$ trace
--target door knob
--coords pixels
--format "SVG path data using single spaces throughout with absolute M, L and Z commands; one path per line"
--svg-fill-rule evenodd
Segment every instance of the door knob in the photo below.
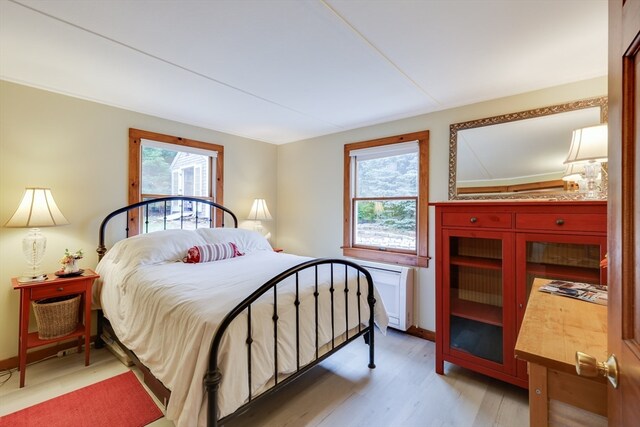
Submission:
M 576 371 L 578 375 L 588 377 L 605 376 L 615 389 L 618 385 L 618 366 L 616 357 L 612 353 L 609 357 L 606 362 L 597 362 L 596 358 L 592 356 L 579 351 L 576 351 Z

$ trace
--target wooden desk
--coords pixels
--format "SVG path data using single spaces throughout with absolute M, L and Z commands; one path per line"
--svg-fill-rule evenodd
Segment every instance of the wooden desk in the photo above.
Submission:
M 515 348 L 516 357 L 527 361 L 529 370 L 529 389 L 530 423 L 531 427 L 552 425 L 607 425 L 607 386 L 605 377 L 587 378 L 578 376 L 575 367 L 575 354 L 577 350 L 591 355 L 602 361 L 607 359 L 607 307 L 574 299 L 537 291 L 547 280 L 535 279 Z

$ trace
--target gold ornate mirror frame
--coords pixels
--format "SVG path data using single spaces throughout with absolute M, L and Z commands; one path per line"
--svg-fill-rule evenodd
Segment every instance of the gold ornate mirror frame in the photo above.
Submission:
M 479 200 L 502 199 L 542 199 L 565 200 L 581 200 L 586 198 L 584 194 L 577 191 L 530 191 L 488 194 L 483 193 L 473 194 L 458 194 L 457 187 L 457 164 L 458 132 L 462 130 L 494 125 L 510 122 L 546 116 L 578 110 L 596 107 L 600 107 L 600 123 L 606 123 L 608 110 L 607 97 L 596 97 L 567 103 L 502 115 L 458 123 L 450 124 L 449 169 L 449 180 L 448 195 L 450 200 Z M 601 197 L 606 199 L 606 189 Z M 606 182 L 602 185 L 606 187 Z

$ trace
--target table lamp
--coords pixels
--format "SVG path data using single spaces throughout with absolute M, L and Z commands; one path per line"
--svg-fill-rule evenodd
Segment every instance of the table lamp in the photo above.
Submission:
M 44 281 L 46 276 L 41 269 L 41 262 L 46 249 L 46 238 L 40 231 L 39 227 L 46 227 L 64 225 L 69 223 L 57 206 L 49 188 L 26 188 L 22 199 L 16 211 L 4 227 L 23 228 L 30 228 L 29 233 L 23 238 L 22 248 L 29 267 L 17 281 L 22 282 Z
M 573 132 L 571 146 L 567 158 L 564 163 L 566 165 L 579 165 L 583 170 L 584 177 L 587 183 L 586 193 L 588 198 L 593 198 L 604 192 L 602 188 L 598 188 L 599 182 L 599 175 L 602 171 L 602 163 L 607 161 L 608 133 L 606 124 L 592 126 L 574 130 Z
M 247 218 L 249 220 L 255 221 L 256 231 L 262 233 L 262 226 L 261 221 L 266 220 L 271 220 L 272 217 L 269 211 L 265 200 L 259 198 L 254 200 L 249 214 Z

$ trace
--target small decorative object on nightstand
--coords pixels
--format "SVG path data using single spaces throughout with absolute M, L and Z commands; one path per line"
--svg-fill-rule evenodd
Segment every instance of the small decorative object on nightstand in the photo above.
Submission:
M 82 248 L 74 253 L 70 253 L 68 249 L 65 249 L 65 254 L 61 260 L 62 270 L 56 273 L 56 275 L 62 277 L 82 274 L 83 269 L 82 271 L 79 267 L 77 261 L 83 258 L 83 253 Z
M 21 282 L 16 278 L 12 278 L 13 288 L 20 291 L 19 347 L 20 388 L 25 385 L 25 373 L 28 349 L 75 338 L 78 340 L 78 352 L 82 350 L 83 336 L 85 349 L 85 365 L 89 366 L 90 355 L 91 309 L 91 291 L 94 280 L 100 277 L 94 271 L 87 269 L 82 274 L 69 277 L 57 277 L 53 274 L 49 275 L 49 279 L 41 282 Z M 29 325 L 30 305 L 32 301 L 38 301 L 49 298 L 65 297 L 69 295 L 80 295 L 80 309 L 78 313 L 78 326 L 68 334 L 52 338 L 41 339 L 38 332 L 29 332 Z

